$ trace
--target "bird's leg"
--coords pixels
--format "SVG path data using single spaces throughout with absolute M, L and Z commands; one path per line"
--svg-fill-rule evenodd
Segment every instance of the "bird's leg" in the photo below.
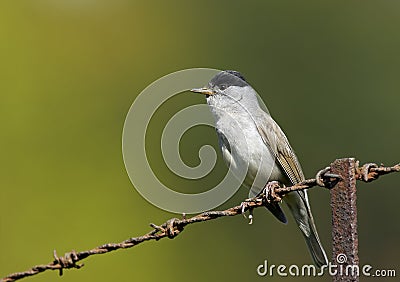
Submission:
M 275 201 L 280 202 L 282 199 L 279 195 L 275 193 L 275 189 L 280 187 L 279 182 L 277 181 L 269 181 L 265 186 L 262 192 L 264 193 L 265 200 L 269 203 L 273 201 Z

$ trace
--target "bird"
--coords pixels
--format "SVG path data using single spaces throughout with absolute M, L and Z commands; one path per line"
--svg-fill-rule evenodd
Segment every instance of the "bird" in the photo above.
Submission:
M 205 87 L 191 89 L 191 92 L 204 94 L 208 105 L 215 120 L 215 127 L 219 145 L 223 158 L 235 175 L 244 175 L 243 185 L 250 189 L 250 195 L 257 196 L 266 186 L 269 182 L 276 181 L 287 186 L 291 186 L 305 180 L 301 166 L 285 134 L 270 114 L 261 107 L 257 98 L 257 93 L 240 72 L 231 70 L 218 72 Z M 299 190 L 286 194 L 283 200 L 289 208 L 305 240 L 315 265 L 320 267 L 328 263 L 327 257 L 319 238 L 312 214 L 306 190 Z M 271 202 L 265 206 L 278 220 L 286 224 L 287 219 L 278 202 Z

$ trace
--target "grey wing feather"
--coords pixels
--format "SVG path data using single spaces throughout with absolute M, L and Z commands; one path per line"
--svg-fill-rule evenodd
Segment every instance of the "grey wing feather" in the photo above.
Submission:
M 305 178 L 299 162 L 292 148 L 289 143 L 287 138 L 277 123 L 273 119 L 269 114 L 263 113 L 263 118 L 257 120 L 263 120 L 262 124 L 256 122 L 257 129 L 264 142 L 269 149 L 276 158 L 276 160 L 283 170 L 292 185 L 296 184 L 306 179 Z M 306 192 L 307 191 L 297 191 L 297 194 L 305 201 L 308 212 L 311 213 Z
M 265 121 L 261 123 L 256 123 L 256 127 L 264 142 L 276 158 L 279 164 L 282 168 L 292 184 L 296 184 L 304 180 L 305 178 L 298 160 L 285 135 L 276 122 L 272 118 L 270 115 L 264 114 Z
M 263 118 L 257 119 L 264 121 L 261 123 L 256 123 L 257 129 L 265 144 L 276 158 L 278 163 L 282 168 L 291 184 L 296 184 L 304 180 L 305 178 L 298 160 L 285 135 L 278 125 L 268 114 L 264 113 Z M 306 191 L 297 191 L 294 193 L 286 195 L 286 201 L 296 220 L 304 236 L 312 256 L 316 265 L 320 267 L 321 266 L 327 264 L 327 258 L 319 239 L 312 215 Z

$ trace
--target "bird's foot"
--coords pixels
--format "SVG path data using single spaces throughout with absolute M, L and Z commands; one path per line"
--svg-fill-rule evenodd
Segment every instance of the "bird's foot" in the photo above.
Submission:
M 245 200 L 240 204 L 241 214 L 246 218 L 247 218 L 245 214 L 245 213 L 249 206 L 249 202 L 250 203 L 252 199 L 250 198 Z
M 280 188 L 279 182 L 277 181 L 269 181 L 265 186 L 262 192 L 264 195 L 265 199 L 267 203 L 270 203 L 275 201 L 278 202 L 282 201 L 282 200 L 281 196 L 276 193 L 275 194 L 275 189 L 278 188 Z
M 254 202 L 254 199 L 250 198 L 243 201 L 240 206 L 242 215 L 245 217 L 243 218 L 247 218 L 245 213 L 247 209 L 249 210 L 249 214 L 248 218 L 249 220 L 249 224 L 252 224 L 253 222 L 253 209 L 250 205 L 251 202 Z

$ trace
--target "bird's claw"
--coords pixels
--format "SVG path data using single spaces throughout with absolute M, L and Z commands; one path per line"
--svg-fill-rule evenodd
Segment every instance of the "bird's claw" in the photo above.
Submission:
M 250 209 L 249 212 L 249 218 L 248 216 L 249 220 L 249 223 L 247 224 L 251 225 L 253 222 L 253 209 Z
M 262 192 L 264 193 L 264 196 L 267 203 L 272 203 L 270 202 L 275 201 L 279 202 L 283 200 L 282 199 L 276 192 L 275 194 L 275 189 L 280 187 L 279 182 L 277 181 L 269 181 L 265 186 Z
M 245 217 L 243 218 L 247 218 L 245 214 L 246 209 L 248 208 L 248 204 L 251 199 L 247 199 L 243 201 L 240 206 L 241 212 L 241 214 Z
M 249 220 L 249 224 L 252 224 L 253 222 L 253 208 L 251 207 L 249 207 L 249 203 L 255 200 L 253 199 L 246 199 L 246 200 L 242 202 L 240 206 L 241 212 L 245 219 L 246 218 L 247 218 L 245 213 L 247 208 L 249 210 L 249 214 L 248 218 Z

